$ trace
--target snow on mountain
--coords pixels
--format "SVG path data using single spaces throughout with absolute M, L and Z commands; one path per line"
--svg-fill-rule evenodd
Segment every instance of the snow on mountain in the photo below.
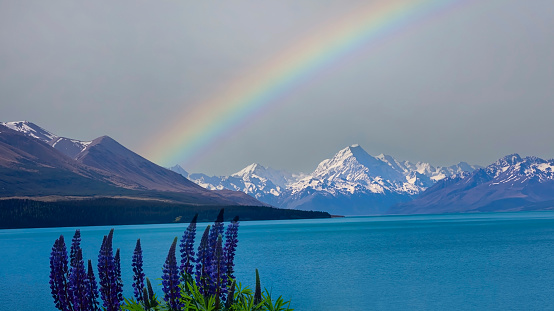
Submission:
M 316 209 L 323 209 L 341 214 L 367 214 L 368 205 L 376 208 L 371 212 L 382 211 L 393 204 L 410 200 L 443 178 L 472 171 L 477 167 L 462 163 L 448 167 L 435 167 L 427 163 L 418 162 L 414 164 L 408 161 L 399 161 L 388 155 L 371 156 L 360 145 L 353 145 L 341 150 L 334 156 L 321 162 L 312 174 L 292 174 L 270 168 L 254 163 L 229 176 L 208 176 L 204 174 L 189 174 L 178 165 L 169 169 L 181 174 L 202 187 L 214 190 L 230 189 L 244 192 L 266 203 L 283 208 Z
M 56 138 L 59 137 L 55 135 L 35 124 L 27 121 L 15 121 L 13 122 L 1 122 L 1 124 L 11 129 L 25 134 L 32 137 L 40 140 L 47 143 Z
M 322 161 L 311 175 L 290 186 L 292 195 L 308 188 L 318 191 L 323 191 L 333 194 L 345 193 L 353 194 L 354 192 L 365 191 L 373 193 L 384 193 L 388 191 L 401 192 L 405 190 L 418 191 L 407 185 L 406 190 L 404 186 L 407 181 L 404 175 L 390 166 L 386 163 L 370 155 L 358 145 L 354 145 L 339 151 L 333 158 Z
M 389 208 L 396 204 L 409 201 L 435 184 L 438 180 L 472 171 L 477 167 L 462 163 L 448 167 L 435 167 L 427 163 L 418 162 L 414 164 L 408 161 L 398 161 L 391 156 L 382 154 L 374 158 L 358 145 L 353 145 L 339 151 L 334 157 L 321 162 L 312 174 L 290 185 L 282 195 L 282 199 L 277 206 L 287 208 L 295 208 L 308 210 L 324 208 L 327 212 L 345 215 L 378 214 L 386 213 Z
M 434 213 L 480 211 L 498 211 L 551 208 L 554 204 L 554 160 L 546 160 L 535 157 L 520 157 L 517 153 L 503 157 L 485 168 L 478 169 L 471 173 L 466 173 L 454 178 L 444 178 L 413 201 L 396 207 L 393 212 L 402 213 Z
M 492 178 L 492 184 L 509 183 L 522 183 L 527 181 L 544 182 L 554 180 L 554 160 L 546 160 L 536 157 L 528 157 L 522 158 L 517 154 L 512 154 L 500 159 L 494 163 L 485 168 L 486 173 Z
M 25 121 L 16 121 L 14 122 L 2 122 L 1 124 L 11 129 L 47 143 L 69 157 L 75 159 L 78 154 L 85 150 L 88 145 L 90 145 L 91 141 L 82 141 L 58 136 L 31 122 Z
M 437 181 L 446 177 L 454 175 L 464 171 L 473 171 L 476 167 L 463 163 L 447 167 L 435 167 L 427 163 L 419 162 L 415 164 L 408 161 L 398 161 L 391 156 L 382 154 L 376 157 L 370 156 L 360 145 L 353 145 L 339 151 L 333 158 L 322 161 L 314 172 L 306 178 L 290 186 L 293 193 L 300 191 L 308 187 L 320 191 L 325 191 L 332 194 L 339 193 L 348 193 L 352 194 L 357 191 L 364 191 L 383 194 L 387 192 L 405 193 L 409 195 L 415 195 L 431 186 Z
M 279 197 L 288 186 L 306 175 L 300 174 L 294 175 L 284 171 L 268 168 L 256 163 L 254 163 L 229 176 L 211 176 L 197 173 L 193 174 L 189 174 L 178 165 L 170 168 L 172 170 L 181 174 L 197 184 L 207 189 L 214 190 L 221 190 L 226 189 L 240 191 L 250 195 L 263 202 L 274 205 L 278 204 Z
M 475 165 L 470 165 L 465 162 L 461 162 L 455 165 L 444 167 L 435 167 L 428 163 L 422 162 L 413 163 L 408 161 L 403 161 L 401 162 L 388 155 L 381 154 L 375 157 L 385 162 L 395 169 L 401 171 L 405 174 L 411 174 L 412 172 L 416 172 L 429 178 L 432 183 L 427 185 L 428 186 L 432 185 L 435 182 L 450 176 L 462 173 L 463 172 L 470 172 L 482 167 Z
M 62 137 L 58 137 L 48 142 L 51 146 L 65 154 L 70 157 L 75 159 L 78 155 L 86 149 L 93 141 L 81 141 L 73 139 Z

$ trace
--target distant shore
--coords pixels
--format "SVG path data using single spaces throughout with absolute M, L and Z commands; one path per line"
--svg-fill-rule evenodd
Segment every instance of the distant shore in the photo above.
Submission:
M 199 222 L 212 221 L 223 207 L 227 222 L 235 216 L 239 216 L 241 221 L 328 218 L 332 217 L 329 213 L 276 208 L 265 206 L 243 206 L 239 205 L 231 206 L 182 204 L 150 200 L 138 200 L 126 198 L 94 198 L 75 200 L 43 201 L 28 199 L 12 199 L 0 200 L 0 229 L 32 228 L 90 226 L 177 223 L 187 223 L 197 213 Z

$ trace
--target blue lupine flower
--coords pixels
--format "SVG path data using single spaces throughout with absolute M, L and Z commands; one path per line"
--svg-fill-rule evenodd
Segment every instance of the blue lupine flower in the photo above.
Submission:
M 98 271 L 100 287 L 100 292 L 104 308 L 108 311 L 114 311 L 119 310 L 120 304 L 118 292 L 118 286 L 117 281 L 115 259 L 113 255 L 113 249 L 112 245 L 113 235 L 113 229 L 111 229 L 109 235 L 104 237 L 98 258 Z
M 235 253 L 238 241 L 238 236 L 239 218 L 237 215 L 228 226 L 226 232 L 225 237 L 226 235 L 226 240 L 224 249 L 224 253 L 227 273 L 228 281 L 231 282 L 231 280 L 235 278 L 234 273 L 234 261 Z
M 198 250 L 197 254 L 196 275 L 196 282 L 200 291 L 204 295 L 213 295 L 212 288 L 211 272 L 212 262 L 212 258 L 209 250 L 208 239 L 209 234 L 210 230 L 210 226 L 208 225 L 205 230 L 202 237 Z
M 99 296 L 98 292 L 97 287 L 96 279 L 95 278 L 91 260 L 89 258 L 88 262 L 87 277 L 88 303 L 87 301 L 88 310 L 94 311 L 99 310 L 98 302 L 97 300 Z
M 184 233 L 182 239 L 180 243 L 181 263 L 180 270 L 180 275 L 184 276 L 185 274 L 192 275 L 195 261 L 194 243 L 195 239 L 196 231 L 196 225 L 198 214 L 196 214 L 187 228 Z
M 80 247 L 81 238 L 80 231 L 78 228 L 75 232 L 75 233 L 72 240 L 72 244 L 70 250 L 70 265 L 72 268 L 75 264 L 75 257 L 77 252 Z
M 68 264 L 67 251 L 63 235 L 61 235 L 60 238 L 55 241 L 50 258 L 50 282 L 51 293 L 54 299 L 56 308 L 63 311 L 67 310 L 71 310 L 71 301 L 68 289 L 67 279 L 68 271 Z
M 214 282 L 215 293 L 216 299 L 216 309 L 220 308 L 219 307 L 220 300 L 225 300 L 225 295 L 227 292 L 227 286 L 226 263 L 224 262 L 224 258 L 222 246 L 222 238 L 220 234 L 217 240 L 215 249 L 214 254 L 214 259 L 212 265 L 211 273 L 211 278 Z
M 216 244 L 219 235 L 223 235 L 224 231 L 224 227 L 223 220 L 224 209 L 221 209 L 214 224 L 210 230 L 208 242 L 209 249 L 210 253 L 210 257 L 213 258 Z
M 134 295 L 138 303 L 139 302 L 143 301 L 143 291 L 145 287 L 144 282 L 145 275 L 143 271 L 143 260 L 140 239 L 138 239 L 136 245 L 133 256 L 132 260 L 133 274 L 133 283 L 132 285 L 134 289 Z
M 261 291 L 261 287 L 258 269 L 255 270 L 256 274 L 255 282 L 255 286 L 254 301 L 253 299 L 254 305 L 258 305 L 260 304 L 262 300 Z
M 180 310 L 182 306 L 180 300 L 179 277 L 176 256 L 175 252 L 176 252 L 177 237 L 176 236 L 169 250 L 165 263 L 163 267 L 163 271 L 162 282 L 164 294 L 164 299 L 171 309 L 172 310 Z
M 116 251 L 115 258 L 114 256 L 115 268 L 116 289 L 117 299 L 120 305 L 124 300 L 123 295 L 123 286 L 121 274 L 121 264 L 120 255 L 120 251 L 119 247 Z
M 70 270 L 69 279 L 69 293 L 72 300 L 73 306 L 73 311 L 89 311 L 88 305 L 87 301 L 89 300 L 87 286 L 88 288 L 88 281 L 82 257 L 82 249 L 77 246 L 75 255 L 73 259 L 73 264 Z

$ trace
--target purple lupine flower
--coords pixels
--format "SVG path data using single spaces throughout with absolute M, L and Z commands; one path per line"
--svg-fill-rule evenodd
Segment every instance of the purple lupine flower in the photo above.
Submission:
M 133 273 L 133 283 L 132 285 L 134 289 L 134 295 L 138 303 L 139 302 L 143 301 L 143 291 L 145 287 L 144 282 L 145 275 L 143 271 L 143 260 L 140 239 L 138 239 L 136 245 L 133 255 L 132 261 Z
M 104 308 L 108 311 L 114 311 L 119 310 L 120 305 L 120 301 L 118 300 L 116 268 L 115 263 L 115 259 L 113 255 L 113 249 L 112 245 L 113 235 L 113 229 L 111 229 L 109 235 L 104 237 L 98 258 L 98 271 L 100 287 L 100 292 Z
M 255 286 L 254 301 L 253 301 L 255 306 L 259 305 L 260 304 L 262 300 L 261 291 L 261 287 L 258 269 L 255 270 L 256 275 L 255 282 Z
M 88 299 L 87 304 L 88 310 L 94 311 L 99 310 L 99 308 L 97 300 L 99 296 L 98 292 L 97 287 L 96 279 L 95 278 L 91 260 L 89 258 L 88 262 L 87 277 L 87 284 L 88 296 L 87 294 Z
M 89 311 L 88 305 L 87 301 L 89 300 L 87 286 L 88 288 L 88 281 L 82 257 L 82 249 L 77 246 L 75 255 L 73 259 L 73 264 L 70 270 L 69 279 L 69 290 L 70 296 L 72 300 L 73 306 L 73 311 Z
M 214 282 L 215 293 L 216 301 L 216 309 L 219 309 L 220 303 L 221 300 L 225 300 L 225 295 L 227 292 L 227 284 L 226 263 L 224 262 L 224 258 L 222 246 L 222 237 L 220 234 L 217 240 L 215 249 L 214 254 L 214 258 L 211 271 L 212 273 L 211 278 Z
M 124 299 L 123 296 L 123 286 L 121 274 L 121 266 L 120 253 L 120 249 L 118 248 L 115 255 L 114 259 L 115 265 L 116 287 L 117 299 L 117 301 L 118 299 L 120 306 Z
M 50 282 L 51 293 L 54 299 L 56 308 L 63 311 L 67 310 L 71 310 L 71 301 L 68 289 L 67 279 L 68 271 L 68 264 L 67 251 L 63 235 L 61 235 L 60 238 L 55 241 L 50 258 Z
M 225 234 L 226 238 L 224 250 L 224 254 L 226 266 L 228 280 L 230 283 L 232 279 L 235 279 L 234 272 L 234 261 L 235 253 L 238 241 L 238 236 L 239 218 L 237 215 L 228 226 Z
M 171 310 L 181 310 L 182 306 L 180 299 L 179 279 L 177 263 L 176 256 L 175 252 L 176 252 L 177 237 L 176 236 L 169 250 L 165 263 L 163 267 L 163 271 L 162 282 L 164 294 L 164 299 L 169 306 Z
M 216 219 L 216 220 L 210 230 L 208 242 L 210 254 L 210 257 L 214 258 L 213 257 L 217 240 L 219 235 L 223 235 L 224 231 L 224 227 L 223 220 L 224 209 L 221 209 Z
M 78 228 L 75 232 L 75 233 L 72 240 L 72 244 L 70 250 L 70 266 L 73 267 L 74 267 L 75 263 L 75 257 L 77 252 L 80 247 L 81 238 L 80 231 Z
M 184 277 L 185 274 L 192 275 L 195 261 L 194 243 L 196 232 L 196 225 L 198 214 L 196 214 L 185 231 L 182 238 L 180 242 L 181 263 L 180 270 L 180 275 Z
M 212 286 L 212 282 L 210 276 L 211 276 L 212 258 L 209 251 L 208 239 L 210 228 L 209 224 L 205 230 L 202 237 L 198 250 L 197 254 L 196 275 L 196 282 L 200 291 L 203 295 L 207 295 L 214 294 L 211 292 Z

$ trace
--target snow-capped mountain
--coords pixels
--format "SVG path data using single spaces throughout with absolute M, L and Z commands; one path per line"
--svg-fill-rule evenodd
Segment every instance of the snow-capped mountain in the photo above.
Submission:
M 75 159 L 77 155 L 85 150 L 91 143 L 91 141 L 82 141 L 58 136 L 31 122 L 25 121 L 16 121 L 14 122 L 1 122 L 1 124 L 11 129 L 22 133 L 26 135 L 42 141 L 48 144 L 71 158 Z
M 409 201 L 432 185 L 438 180 L 467 171 L 473 171 L 476 167 L 463 163 L 448 167 L 435 167 L 427 163 L 418 163 L 414 164 L 408 161 L 401 162 L 388 155 L 371 156 L 360 145 L 353 145 L 341 150 L 332 158 L 322 161 L 311 175 L 289 186 L 287 190 L 282 197 L 281 207 L 294 208 L 309 210 L 324 205 L 326 211 L 343 215 L 376 214 L 386 213 L 388 208 L 398 203 Z
M 181 174 L 202 187 L 212 190 L 221 190 L 226 189 L 244 192 L 261 201 L 269 204 L 276 205 L 279 203 L 281 194 L 288 186 L 304 176 L 303 174 L 294 175 L 287 172 L 265 167 L 259 164 L 254 163 L 235 173 L 229 176 L 209 176 L 201 173 L 189 174 L 179 165 L 169 168 L 174 171 Z
M 521 158 L 517 153 L 503 157 L 485 168 L 479 169 L 470 174 L 442 180 L 422 194 L 413 201 L 394 208 L 392 212 L 401 213 L 432 213 L 482 211 L 500 211 L 550 208 L 554 207 L 554 160 L 546 160 L 535 157 L 529 157 Z
M 408 161 L 401 162 L 388 155 L 370 156 L 360 145 L 353 145 L 339 151 L 334 157 L 321 162 L 313 173 L 296 175 L 253 164 L 230 176 L 209 176 L 202 174 L 189 174 L 179 166 L 171 168 L 203 187 L 210 189 L 230 189 L 244 192 L 264 202 L 278 207 L 311 210 L 323 210 L 343 215 L 384 213 L 387 208 L 397 203 L 408 201 L 438 181 L 446 177 L 473 171 L 476 167 L 463 162 L 449 167 L 435 167 L 427 163 L 412 163 Z
M 22 133 L 42 141 L 48 143 L 52 140 L 59 137 L 55 135 L 35 124 L 27 121 L 16 121 L 14 122 L 0 122 L 0 124 L 5 126 L 11 129 Z

